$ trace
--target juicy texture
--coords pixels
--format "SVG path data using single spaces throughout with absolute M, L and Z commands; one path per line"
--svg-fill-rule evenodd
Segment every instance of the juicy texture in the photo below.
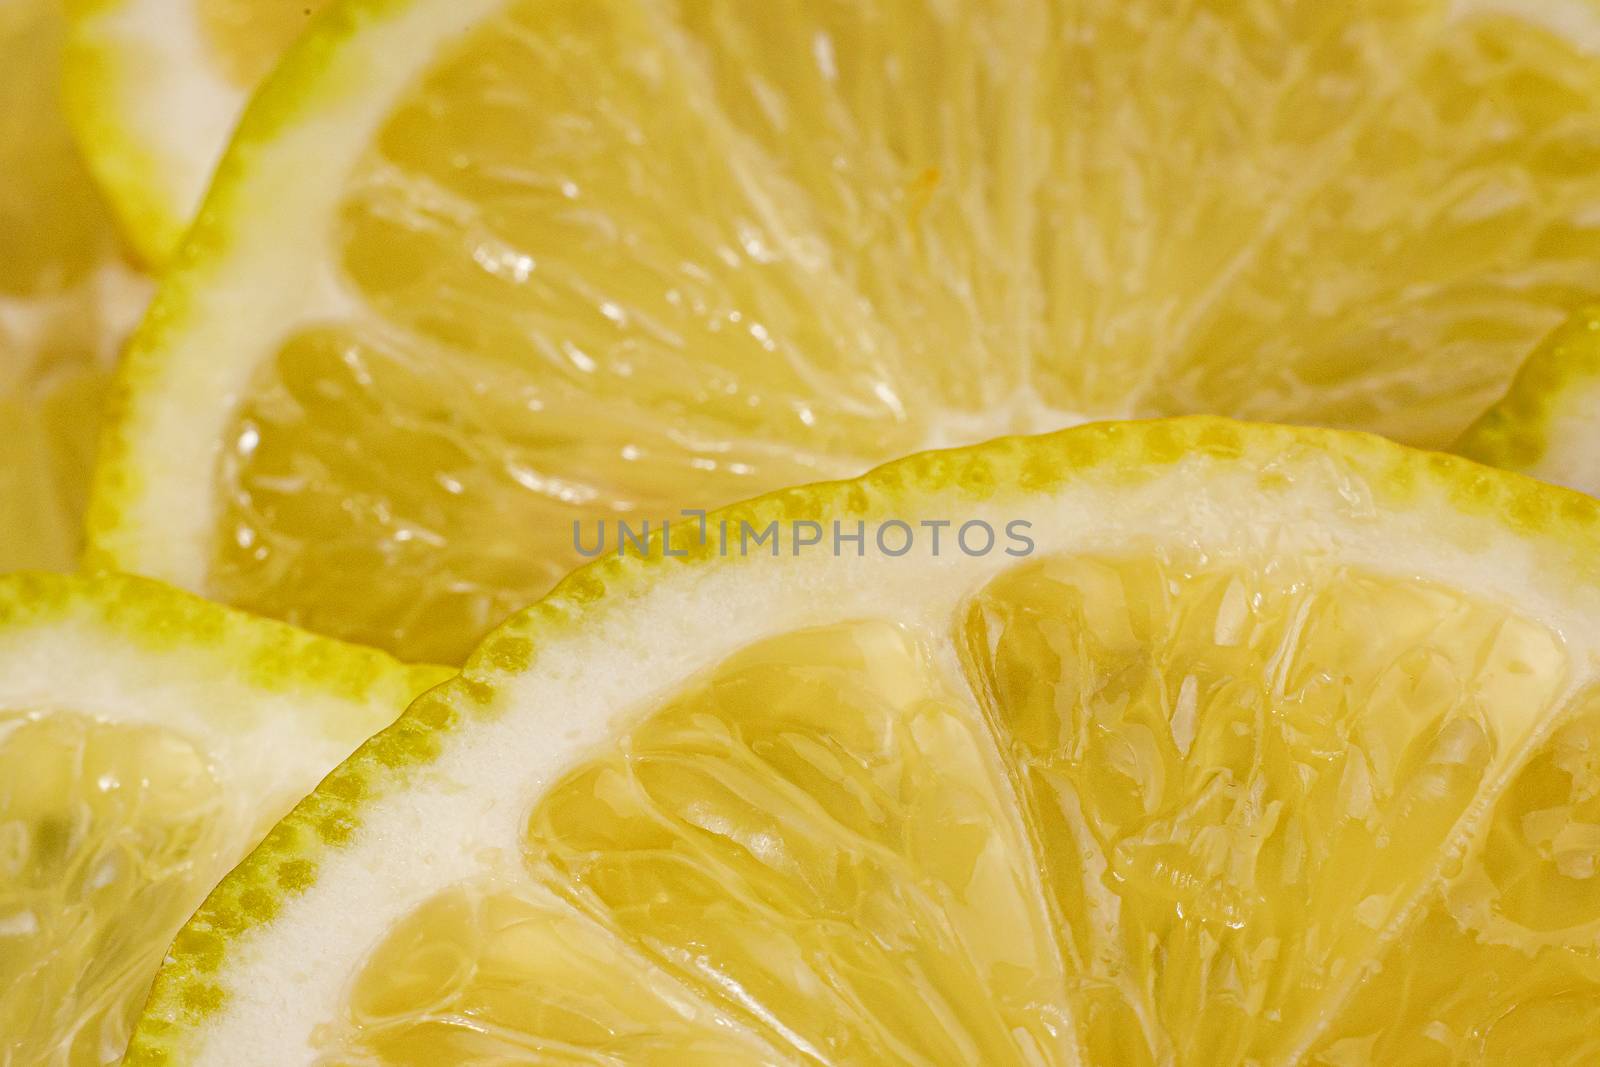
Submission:
M 406 668 L 386 657 L 234 612 L 140 578 L 42 574 L 0 575 L 0 1063 L 10 1067 L 82 1067 L 120 1063 L 139 1009 L 173 936 L 214 885 L 323 774 L 444 672 L 436 668 Z
M 317 1063 L 331 1067 L 375 1067 L 382 1064 L 478 1064 L 565 1056 L 569 1062 L 584 1062 L 584 1049 L 601 1050 L 612 1062 L 651 1065 L 692 1062 L 717 1067 L 783 1063 L 783 1059 L 645 962 L 625 953 L 611 934 L 528 885 L 490 879 L 454 888 L 425 901 L 377 950 L 349 1003 L 349 1028 L 329 1025 Z
M 1446 444 L 1484 406 L 1563 307 L 1600 291 L 1592 206 L 1600 192 L 1600 72 L 1582 20 L 1560 28 L 1443 1 L 1360 4 L 999 0 L 873 4 L 516 0 L 448 46 L 396 107 L 347 183 L 332 253 L 343 290 L 267 354 L 219 446 L 209 592 L 226 600 L 418 658 L 458 660 L 487 626 L 543 592 L 574 563 L 573 521 L 667 518 L 806 478 L 847 474 L 911 449 L 1101 417 L 1206 412 L 1379 430 L 1413 443 Z M 394 594 L 353 598 L 317 579 L 334 572 Z
M 83 543 L 82 524 L 96 438 L 112 363 L 143 302 L 147 287 L 128 263 L 109 210 L 101 201 L 71 138 L 58 91 L 65 26 L 58 0 L 19 0 L 0 11 L 0 428 L 0 570 L 74 568 Z
M 846 622 L 760 641 L 652 707 L 541 795 L 527 819 L 521 858 L 417 906 L 370 957 L 317 1037 L 326 1063 L 493 1063 L 543 1057 L 559 1062 L 716 1062 L 744 1043 L 744 1062 L 1313 1064 L 1583 1062 L 1599 991 L 1591 956 L 1596 704 L 1562 700 L 1571 666 L 1557 636 L 1511 611 L 1428 583 L 1369 574 L 1315 558 L 1269 565 L 1133 552 L 1039 559 L 993 579 L 942 632 L 877 620 Z M 617 1011 L 618 990 L 641 989 L 638 1017 Z M 671 1053 L 678 1041 L 709 1041 L 705 1059 Z
M 120 1060 L 145 990 L 173 934 L 237 852 L 239 836 L 248 833 L 204 749 L 176 732 L 158 727 L 101 722 L 69 710 L 0 711 L 0 935 L 5 945 L 0 966 L 0 1060 L 23 1067 L 99 1065 Z
M 1094 1062 L 1317 1062 L 1305 1052 L 1389 942 L 1407 940 L 1412 906 L 1455 858 L 1457 825 L 1550 714 L 1567 670 L 1555 636 L 1504 611 L 1437 588 L 1352 574 L 1252 576 L 1200 568 L 1176 581 L 1168 568 L 1073 560 L 1023 572 L 986 592 L 972 618 L 972 652 L 994 712 L 1007 724 L 1024 796 L 1039 828 L 1072 955 L 1103 989 L 1082 1014 Z

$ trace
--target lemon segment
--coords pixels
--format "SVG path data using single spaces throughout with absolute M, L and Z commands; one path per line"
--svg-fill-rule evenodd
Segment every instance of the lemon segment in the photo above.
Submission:
M 405 668 L 383 656 L 240 616 L 141 579 L 16 576 L 0 579 L 0 918 L 0 1058 L 9 1064 L 70 1067 L 119 1063 L 149 983 L 171 938 L 212 886 L 322 774 L 443 671 Z
M 1316 1054 L 1332 1065 L 1355 1062 L 1409 1064 L 1541 1061 L 1581 1063 L 1600 1051 L 1594 1032 L 1584 1021 L 1600 975 L 1592 947 L 1600 924 L 1592 889 L 1600 843 L 1596 838 L 1596 742 L 1600 740 L 1600 704 L 1589 695 L 1521 768 L 1466 854 L 1453 880 L 1433 895 L 1409 938 L 1396 941 L 1348 1010 L 1318 1041 Z
M 1047 916 L 1001 770 L 972 718 L 953 705 L 915 641 L 877 620 L 846 627 L 787 634 L 744 650 L 618 740 L 609 757 L 581 767 L 551 789 L 534 810 L 524 845 L 535 875 L 554 882 L 715 1003 L 756 1016 L 789 1053 L 850 1062 L 1025 1062 L 1060 1044 L 1068 1015 Z
M 1352 1065 L 1481 1061 L 1498 1049 L 1554 1064 L 1594 1021 L 1589 826 L 1600 584 L 1592 556 L 1600 506 L 1574 493 L 1364 436 L 1193 420 L 1103 425 L 906 459 L 855 481 L 791 490 L 712 515 L 717 523 L 1026 521 L 1035 552 L 827 552 L 723 557 L 712 544 L 684 557 L 615 558 L 586 567 L 486 640 L 462 673 L 357 752 L 224 881 L 178 939 L 141 1022 L 130 1063 L 492 1063 L 544 1056 L 594 1063 L 625 1050 L 647 1062 L 700 1062 L 678 1047 L 759 1063 Z M 619 1012 L 617 995 L 638 987 L 639 1014 Z
M 358 0 L 323 17 L 264 87 L 214 188 L 211 207 L 136 344 L 93 523 L 97 559 L 413 658 L 458 661 L 486 629 L 574 566 L 573 522 L 663 520 L 793 482 L 848 475 L 907 451 L 1108 418 L 1203 412 L 1376 430 L 1415 444 L 1446 445 L 1504 388 L 1513 368 L 1571 305 L 1600 295 L 1595 276 L 1600 21 L 1575 4 L 1561 16 L 1505 4 L 1204 1 L 1188 5 L 992 0 L 886 4 L 513 0 Z M 380 594 L 359 598 L 314 577 L 336 572 Z
M 874 620 L 788 635 L 749 647 L 622 737 L 613 752 L 571 772 L 530 815 L 523 845 L 529 877 L 571 902 L 617 959 L 576 983 L 579 990 L 604 990 L 619 962 L 638 952 L 685 989 L 687 1001 L 712 1017 L 757 1013 L 741 1028 L 774 1044 L 778 1063 L 802 1054 L 833 1061 L 1013 1062 L 1019 1044 L 1039 1054 L 1059 1042 L 1066 1010 L 1046 909 L 1041 904 L 1022 827 L 1011 810 L 1003 770 L 982 739 L 980 723 L 953 706 L 910 634 Z M 491 988 L 474 961 L 456 963 L 447 1001 L 435 993 L 401 1018 L 389 1012 L 380 1027 L 359 1021 L 331 1063 L 357 1044 L 384 1063 L 416 1037 L 455 1030 L 451 1062 L 486 1062 L 512 1048 L 599 1047 L 612 1040 L 611 1027 L 554 1025 L 491 1041 L 478 1038 L 473 987 Z M 409 946 L 426 937 L 435 957 L 457 959 L 466 942 L 432 900 L 389 939 Z M 391 997 L 401 978 L 375 958 L 351 993 L 352 1005 Z M 532 944 L 516 955 L 522 983 L 534 989 L 550 979 Z M 496 1030 L 516 1032 L 515 1019 L 496 1018 Z M 506 959 L 492 940 L 485 955 Z M 667 1062 L 689 1062 L 685 1049 Z
M 1152 562 L 1080 557 L 1041 562 L 1005 576 L 978 597 L 969 616 L 970 653 L 1031 811 L 1080 982 L 1104 988 L 1088 1012 L 1090 1062 L 1288 1062 L 1388 940 L 1407 937 L 1408 910 L 1453 852 L 1452 829 L 1553 705 L 1567 674 L 1567 655 L 1554 634 L 1502 608 L 1473 602 L 1442 588 L 1355 572 L 1276 564 L 1267 574 L 1177 557 Z M 1148 1044 L 1129 1046 L 1141 1020 Z
M 318 1064 L 432 1063 L 469 1064 L 598 1048 L 629 1063 L 656 1065 L 690 1062 L 718 1067 L 785 1063 L 785 1058 L 643 962 L 619 952 L 615 938 L 534 885 L 487 880 L 454 887 L 423 903 L 377 947 L 353 985 L 345 1019 L 328 1024 L 317 1036 Z
M 174 927 L 240 845 L 260 833 L 233 809 L 205 751 L 177 730 L 102 722 L 68 711 L 0 712 L 0 765 L 8 785 L 0 794 L 0 812 L 14 847 L 0 891 L 0 927 L 9 936 L 0 974 L 9 993 L 1 1000 L 10 1055 L 25 1063 L 115 1063 L 121 1056 L 142 989 Z

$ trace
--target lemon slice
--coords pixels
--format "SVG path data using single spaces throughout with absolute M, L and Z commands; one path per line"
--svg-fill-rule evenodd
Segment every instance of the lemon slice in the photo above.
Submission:
M 176 940 L 133 1042 L 129 1064 L 1172 1064 L 1583 1063 L 1600 1053 L 1596 809 L 1600 767 L 1600 503 L 1537 482 L 1367 436 L 1194 419 L 1098 425 L 900 460 L 858 480 L 785 491 L 714 515 L 699 534 L 586 566 L 486 640 L 459 677 L 422 698 L 325 781 L 220 885 Z M 776 545 L 722 554 L 720 529 L 771 528 Z
M 456 662 L 486 628 L 541 593 L 574 563 L 573 520 L 654 520 L 817 477 L 849 475 L 914 449 L 1102 417 L 1210 412 L 1375 429 L 1416 443 L 1447 444 L 1484 408 L 1564 307 L 1599 291 L 1600 187 L 1600 19 L 1585 6 L 1288 2 L 1141 2 L 745 3 L 728 0 L 359 0 L 330 10 L 284 61 L 245 119 L 201 222 L 132 351 L 127 404 L 98 493 L 93 538 L 102 560 L 409 658 Z
M 14 0 L 0 9 L 0 429 L 0 572 L 23 568 L 70 569 L 78 563 L 94 446 L 112 363 L 148 296 L 148 285 L 129 263 L 111 218 L 73 145 L 58 92 L 65 22 L 57 0 Z
M 447 671 L 403 667 L 385 656 L 246 617 L 140 578 L 17 575 L 0 578 L 0 1062 L 21 1067 L 119 1063 L 149 983 L 173 935 L 219 878 L 305 793 L 364 738 L 391 721 L 408 700 Z
M 1592 306 L 1575 312 L 1527 359 L 1502 400 L 1470 426 L 1454 449 L 1472 458 L 1600 496 L 1600 429 L 1595 416 L 1600 410 L 1600 307 Z
M 64 0 L 71 20 L 66 83 L 73 121 L 90 164 L 118 212 L 130 239 L 148 262 L 162 263 L 170 256 L 195 213 L 212 172 L 250 93 L 327 0 Z

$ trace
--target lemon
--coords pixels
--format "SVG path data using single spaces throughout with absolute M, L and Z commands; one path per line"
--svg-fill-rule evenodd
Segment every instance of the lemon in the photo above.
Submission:
M 445 671 L 403 667 L 386 657 L 235 613 L 140 578 L 16 575 L 0 578 L 0 1062 L 17 1067 L 119 1063 L 139 1007 L 171 937 L 215 883 L 324 773 Z
M 66 80 L 71 115 L 91 167 L 115 207 L 129 237 L 147 261 L 160 264 L 170 256 L 198 206 L 212 172 L 249 95 L 285 49 L 328 0 L 64 0 L 71 19 Z
M 573 522 L 659 520 L 795 482 L 848 475 L 915 449 L 1103 417 L 1206 412 L 1374 429 L 1420 444 L 1448 444 L 1489 401 L 1565 307 L 1599 291 L 1600 16 L 1586 4 L 1326 3 L 1321 0 L 1061 3 L 1044 0 L 854 3 L 613 0 L 356 0 L 330 8 L 286 58 L 249 110 L 199 223 L 134 347 L 92 522 L 97 559 L 415 660 L 457 661 L 485 629 L 540 594 L 575 562 Z
M 129 1064 L 1118 1064 L 1580 1064 L 1600 1056 L 1596 807 L 1600 793 L 1600 503 L 1531 480 L 1363 435 L 1193 419 L 1104 424 L 908 458 L 855 480 L 789 490 L 711 515 L 705 532 L 583 567 L 483 642 L 460 676 L 421 699 L 323 782 L 215 891 L 176 940 L 131 1045 Z M 719 530 L 772 527 L 777 550 L 723 551 Z
M 1600 496 L 1600 430 L 1595 417 L 1600 410 L 1600 306 L 1590 306 L 1576 311 L 1529 356 L 1502 400 L 1471 425 L 1454 450 L 1478 460 Z
M 0 9 L 0 428 L 0 572 L 21 568 L 64 569 L 75 567 L 82 548 L 82 522 L 102 404 L 114 359 L 148 295 L 147 285 L 131 265 L 117 237 L 116 227 L 73 145 L 58 92 L 65 22 L 57 0 L 14 0 Z

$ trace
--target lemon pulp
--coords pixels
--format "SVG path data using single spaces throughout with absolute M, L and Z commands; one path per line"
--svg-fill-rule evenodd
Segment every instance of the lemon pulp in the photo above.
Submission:
M 528 815 L 521 856 L 417 905 L 372 953 L 315 1039 L 327 1064 L 496 1063 L 539 1056 L 573 1062 L 920 1063 L 1362 1063 L 1579 1062 L 1596 1047 L 1593 886 L 1600 704 L 1566 694 L 1567 652 L 1554 633 L 1508 609 L 1425 582 L 1371 574 L 1314 558 L 1254 566 L 1188 554 L 1059 556 L 1028 563 L 990 581 L 947 628 L 866 618 L 762 640 L 648 709 L 543 794 Z
M 204 750 L 174 730 L 154 726 L 103 722 L 71 711 L 0 711 L 0 946 L 0 1048 L 5 1062 L 21 1065 L 95 1065 L 119 1062 L 146 990 L 174 931 L 203 896 L 225 857 L 237 851 L 240 828 Z
M 847 474 L 918 447 L 1055 427 L 1080 418 L 1203 412 L 1371 429 L 1420 444 L 1445 444 L 1486 404 L 1564 307 L 1599 291 L 1593 205 L 1600 194 L 1600 77 L 1588 24 L 1465 4 L 1197 1 L 1178 14 L 1155 2 L 770 3 L 529 0 L 508 4 L 448 45 L 395 106 L 345 186 L 325 265 L 338 281 L 262 360 L 221 442 L 207 590 L 224 600 L 426 660 L 457 661 L 485 629 L 540 594 L 575 562 L 573 521 L 661 519 L 797 481 Z

